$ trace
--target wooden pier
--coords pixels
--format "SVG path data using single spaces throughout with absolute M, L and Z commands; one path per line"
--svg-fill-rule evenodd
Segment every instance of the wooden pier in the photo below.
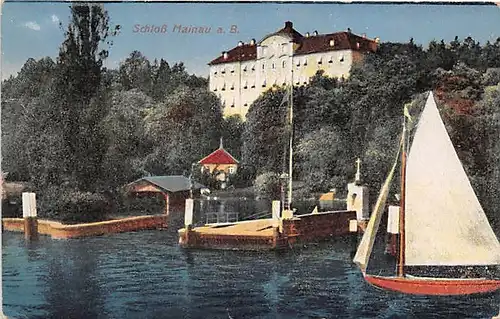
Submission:
M 262 219 L 229 223 L 223 223 L 194 227 L 188 226 L 179 230 L 179 244 L 185 248 L 216 249 L 247 250 L 267 250 L 284 249 L 310 242 L 317 242 L 340 236 L 349 234 L 349 225 L 351 220 L 356 220 L 356 211 L 347 210 L 343 211 L 333 211 L 307 214 L 281 219 Z

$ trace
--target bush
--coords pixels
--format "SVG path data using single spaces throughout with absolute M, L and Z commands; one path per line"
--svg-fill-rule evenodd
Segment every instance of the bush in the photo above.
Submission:
M 276 200 L 280 198 L 281 190 L 281 183 L 279 174 L 272 172 L 267 172 L 257 176 L 254 182 L 254 186 L 255 192 L 258 198 L 263 199 L 267 199 Z
M 50 187 L 38 196 L 39 216 L 42 218 L 46 218 L 59 221 L 63 223 L 86 223 L 106 220 L 106 215 L 111 209 L 111 205 L 109 201 L 103 194 L 77 191 L 75 190 L 57 187 Z

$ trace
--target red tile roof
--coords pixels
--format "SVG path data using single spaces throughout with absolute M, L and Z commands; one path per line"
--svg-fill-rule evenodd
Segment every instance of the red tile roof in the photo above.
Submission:
M 292 38 L 292 41 L 298 44 L 298 48 L 294 52 L 295 55 L 300 55 L 339 50 L 355 50 L 364 52 L 376 50 L 377 44 L 375 40 L 370 39 L 356 35 L 350 32 L 342 32 L 319 35 L 313 35 L 306 37 L 293 29 L 293 24 L 287 20 L 285 27 L 272 34 L 267 35 L 264 39 L 274 35 L 280 35 L 285 34 Z M 209 63 L 210 65 L 242 61 L 256 60 L 257 56 L 257 44 L 244 44 L 234 48 L 227 52 L 227 58 L 225 59 L 223 54 Z M 330 46 L 330 40 L 334 40 L 334 46 Z M 356 46 L 359 42 L 359 48 Z
M 236 164 L 240 163 L 223 148 L 220 148 L 218 149 L 199 161 L 198 163 L 201 164 Z
M 255 60 L 257 56 L 257 44 L 243 44 L 242 46 L 238 46 L 234 48 L 227 52 L 227 59 L 224 59 L 224 54 L 223 54 L 209 63 L 209 65 L 234 62 L 242 61 Z
M 303 37 L 300 42 L 299 46 L 295 52 L 296 55 L 308 54 L 338 50 L 357 50 L 365 52 L 370 51 L 375 51 L 377 45 L 375 41 L 370 39 L 359 36 L 349 32 L 339 32 L 335 33 L 306 37 Z M 331 40 L 335 41 L 333 46 L 329 45 Z M 357 47 L 357 43 L 359 43 L 359 48 Z

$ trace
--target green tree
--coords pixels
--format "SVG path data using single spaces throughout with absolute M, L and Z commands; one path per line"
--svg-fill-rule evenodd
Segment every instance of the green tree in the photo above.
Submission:
M 154 174 L 189 174 L 192 165 L 218 147 L 221 135 L 222 115 L 220 101 L 213 93 L 207 92 L 206 88 L 192 89 L 182 85 L 174 93 L 167 96 L 163 103 L 155 105 L 145 117 L 146 137 L 152 142 L 152 150 L 145 159 L 145 169 Z
M 245 129 L 243 135 L 242 161 L 244 166 L 249 170 L 254 177 L 259 174 L 270 171 L 275 172 L 280 172 L 284 170 L 283 163 L 286 156 L 284 150 L 288 150 L 288 132 L 286 122 L 288 111 L 287 105 L 283 90 L 269 90 L 258 98 L 250 107 L 245 125 Z
M 130 55 L 124 62 L 120 64 L 119 71 L 120 81 L 122 86 L 124 90 L 138 89 L 146 94 L 150 94 L 152 90 L 153 86 L 152 71 L 152 67 L 149 61 L 141 52 L 137 51 L 133 51 Z
M 111 107 L 108 113 L 101 123 L 107 143 L 107 149 L 104 157 L 103 166 L 103 173 L 101 179 L 111 188 L 115 188 L 120 186 L 142 176 L 147 174 L 142 168 L 143 164 L 143 159 L 150 150 L 150 146 L 145 137 L 144 117 L 148 110 L 150 110 L 153 104 L 151 99 L 138 89 L 134 89 L 129 91 L 122 91 L 114 92 L 111 98 Z
M 104 135 L 99 125 L 100 121 L 104 118 L 107 112 L 106 102 L 107 88 L 102 86 L 101 79 L 103 61 L 108 57 L 108 50 L 102 47 L 109 44 L 109 37 L 116 32 L 111 31 L 109 25 L 109 18 L 102 5 L 72 4 L 71 9 L 71 21 L 65 34 L 65 39 L 60 49 L 57 65 L 57 74 L 54 89 L 52 103 L 55 113 L 49 125 L 52 125 L 59 130 L 65 142 L 65 152 L 70 155 L 65 157 L 61 163 L 65 168 L 75 186 L 82 190 L 92 190 L 101 172 L 102 159 L 106 150 Z
M 337 129 L 325 127 L 313 132 L 307 134 L 300 142 L 297 147 L 297 154 L 300 159 L 302 170 L 301 180 L 305 182 L 309 190 L 313 192 L 320 191 L 325 191 L 331 188 L 343 189 L 347 184 L 348 172 L 348 163 L 349 159 L 346 155 L 346 145 L 349 141 L 343 133 Z

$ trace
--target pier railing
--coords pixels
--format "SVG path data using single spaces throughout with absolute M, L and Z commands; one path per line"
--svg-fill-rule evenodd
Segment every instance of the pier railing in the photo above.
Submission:
M 223 212 L 207 212 L 205 213 L 206 217 L 206 224 L 221 223 L 227 223 L 234 222 L 238 221 L 238 216 L 239 216 L 238 212 L 235 212 L 225 211 Z

